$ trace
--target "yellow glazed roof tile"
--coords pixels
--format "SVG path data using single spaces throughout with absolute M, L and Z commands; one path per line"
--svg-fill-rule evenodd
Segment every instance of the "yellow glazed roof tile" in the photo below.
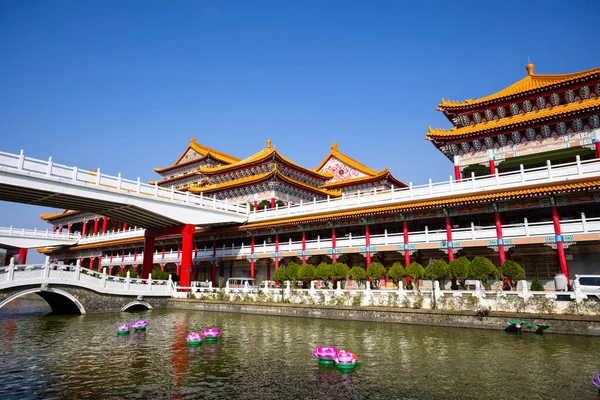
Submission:
M 574 73 L 562 74 L 533 74 L 534 68 L 533 64 L 527 64 L 528 75 L 524 78 L 502 90 L 491 95 L 474 100 L 470 99 L 465 101 L 455 101 L 442 99 L 437 109 L 444 109 L 461 108 L 467 106 L 474 106 L 486 103 L 509 98 L 531 91 L 547 88 L 557 85 L 570 83 L 579 79 L 586 78 L 595 75 L 600 75 L 600 68 L 596 68 Z
M 365 176 L 346 180 L 331 182 L 324 184 L 321 188 L 338 188 L 356 184 L 361 182 L 387 178 L 391 180 L 399 186 L 396 187 L 407 187 L 407 185 L 393 177 L 387 168 L 381 171 L 380 171 L 374 176 Z
M 455 127 L 448 129 L 433 128 L 429 127 L 427 135 L 425 137 L 426 140 L 435 139 L 442 139 L 457 138 L 479 134 L 484 132 L 501 130 L 513 128 L 536 121 L 551 119 L 564 114 L 581 112 L 600 107 L 600 97 L 589 99 L 548 108 L 514 116 L 507 117 L 478 124 L 459 128 Z
M 190 144 L 173 165 L 165 167 L 155 168 L 154 171 L 158 173 L 167 171 L 175 168 L 193 163 L 210 156 L 214 158 L 227 164 L 234 163 L 240 161 L 240 159 L 227 154 L 197 143 L 197 139 L 192 137 Z M 181 160 L 191 148 L 193 150 L 203 157 L 196 159 L 180 163 Z

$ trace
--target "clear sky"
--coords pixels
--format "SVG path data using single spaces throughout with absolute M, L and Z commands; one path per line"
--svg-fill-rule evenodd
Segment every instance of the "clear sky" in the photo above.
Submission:
M 157 177 L 152 168 L 173 164 L 194 137 L 203 144 L 242 158 L 262 149 L 269 137 L 283 155 L 306 167 L 313 168 L 327 155 L 334 140 L 343 152 L 374 169 L 389 168 L 398 179 L 417 184 L 448 179 L 453 172 L 452 163 L 423 138 L 429 126 L 450 128 L 450 123 L 435 108 L 441 98 L 461 100 L 489 95 L 526 76 L 527 55 L 535 65 L 535 73 L 568 73 L 600 66 L 598 19 L 600 1 L 580 1 L 388 1 L 368 0 L 206 1 L 46 1 L 0 0 L 0 151 L 17 153 L 23 148 L 26 155 L 86 169 L 101 167 L 102 172 L 147 181 Z M 48 208 L 0 202 L 0 226 L 48 228 L 38 216 Z

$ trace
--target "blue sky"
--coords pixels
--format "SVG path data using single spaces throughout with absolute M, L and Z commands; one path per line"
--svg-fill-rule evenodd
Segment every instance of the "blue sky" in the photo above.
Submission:
M 146 181 L 157 177 L 152 168 L 172 164 L 195 136 L 203 144 L 242 158 L 262 149 L 269 137 L 283 155 L 304 166 L 314 168 L 327 155 L 332 141 L 338 142 L 340 151 L 377 170 L 388 167 L 398 179 L 416 184 L 447 179 L 453 172 L 452 164 L 423 138 L 429 125 L 448 128 L 450 124 L 435 108 L 441 98 L 461 100 L 489 95 L 524 77 L 528 54 L 538 73 L 565 73 L 599 67 L 597 19 L 600 9 L 598 1 L 411 2 L 393 1 L 60 1 L 0 1 L 0 151 L 15 153 L 24 148 L 26 155 L 87 169 L 100 167 L 103 172 Z M 0 226 L 47 227 L 38 217 L 46 208 L 0 202 Z

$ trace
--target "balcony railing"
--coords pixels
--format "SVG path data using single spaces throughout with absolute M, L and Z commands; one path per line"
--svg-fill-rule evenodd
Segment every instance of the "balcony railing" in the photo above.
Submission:
M 289 216 L 295 216 L 335 210 L 341 210 L 374 205 L 381 206 L 411 201 L 419 199 L 430 199 L 447 196 L 451 194 L 462 194 L 477 193 L 500 188 L 517 187 L 544 182 L 556 182 L 588 177 L 600 176 L 600 163 L 597 159 L 581 161 L 578 156 L 576 162 L 568 163 L 552 166 L 548 160 L 547 167 L 524 169 L 522 165 L 519 171 L 504 172 L 491 175 L 477 177 L 473 175 L 469 178 L 456 181 L 451 175 L 448 181 L 433 183 L 430 178 L 428 185 L 413 186 L 411 182 L 409 187 L 389 190 L 344 196 L 340 198 L 306 202 L 281 208 L 277 206 L 273 209 L 265 209 L 249 214 L 249 222 L 259 221 Z
M 0 227 L 0 235 L 5 236 L 21 237 L 30 238 L 50 239 L 61 240 L 78 240 L 81 236 L 78 234 L 70 233 L 54 232 L 47 230 L 28 229 L 14 228 L 11 226 L 7 228 L 5 227 Z

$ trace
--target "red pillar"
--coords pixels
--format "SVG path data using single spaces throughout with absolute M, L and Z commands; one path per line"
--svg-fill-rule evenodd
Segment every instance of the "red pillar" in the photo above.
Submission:
M 254 253 L 255 243 L 254 236 L 251 236 L 251 252 L 250 271 L 250 278 L 253 279 L 255 278 L 255 266 Z
M 280 263 L 279 256 L 279 235 L 277 234 L 275 234 L 275 251 L 276 255 L 275 262 L 275 269 L 277 270 L 279 267 L 279 261 Z
M 365 242 L 367 250 L 366 255 L 366 265 L 367 267 L 371 265 L 371 261 L 370 242 L 370 227 L 367 223 L 365 226 Z
M 89 268 L 91 270 L 93 270 L 94 262 L 94 258 L 92 257 L 90 257 L 90 261 Z
M 127 230 L 128 225 L 126 224 L 128 223 L 123 223 L 122 231 L 123 229 L 123 231 Z
M 258 204 L 257 200 L 254 200 L 254 212 L 258 212 Z
M 336 227 L 332 228 L 332 251 L 333 249 L 332 256 L 332 261 L 335 262 L 337 261 L 336 246 Z
M 20 263 L 22 264 L 26 264 L 26 262 L 28 250 L 27 248 L 21 248 L 19 251 L 19 255 Z
M 462 179 L 461 174 L 460 167 L 457 165 L 454 166 L 455 181 L 460 181 Z
M 600 158 L 600 141 L 597 141 L 595 145 L 595 152 L 596 158 Z
M 102 258 L 103 258 L 101 254 L 99 257 L 98 271 L 102 271 Z
M 403 221 L 403 232 L 404 244 L 406 244 L 407 245 L 409 240 L 408 235 L 407 221 Z M 410 252 L 407 247 L 406 245 L 405 248 L 405 255 L 404 253 L 405 259 L 405 266 L 407 266 L 411 263 L 410 256 Z
M 58 233 L 62 233 L 62 231 L 63 227 L 61 225 L 58 230 Z
M 104 234 L 106 234 L 107 228 L 107 217 L 105 216 L 103 217 L 102 232 Z
M 113 232 L 117 232 L 118 230 L 118 223 L 116 220 L 113 224 Z
M 306 232 L 304 231 L 302 231 L 302 264 L 306 264 L 306 257 L 305 253 L 306 247 Z
M 450 218 L 451 217 L 447 216 L 445 218 L 446 227 L 447 239 L 447 244 L 452 243 L 452 228 Z M 448 251 L 448 256 L 449 262 L 453 261 L 454 259 L 454 255 L 453 248 L 447 247 Z
M 490 175 L 494 175 L 496 174 L 496 170 L 495 161 L 492 159 L 489 160 L 490 170 Z
M 94 221 L 94 226 L 93 235 L 97 235 L 98 233 L 98 218 L 95 218 Z
M 73 224 L 68 224 L 68 228 L 67 232 L 70 234 L 71 233 L 72 225 Z
M 141 277 L 146 279 L 152 271 L 153 267 L 153 257 L 155 241 L 155 236 L 149 231 L 145 231 L 142 267 Z
M 501 220 L 499 212 L 494 212 L 495 222 L 496 231 L 498 242 L 498 246 L 497 244 L 499 255 L 500 261 L 500 265 L 501 265 L 505 262 L 506 258 L 505 256 L 504 245 L 499 243 L 502 242 L 503 237 Z
M 191 281 L 192 261 L 193 243 L 193 239 L 195 231 L 195 225 L 191 224 L 187 224 L 183 227 L 181 267 L 180 286 L 190 286 Z
M 269 257 L 267 264 L 267 280 L 270 280 L 271 278 L 270 267 L 271 269 L 271 260 Z
M 87 234 L 87 222 L 89 221 L 85 220 L 83 221 L 82 230 L 82 236 L 84 236 L 84 238 Z
M 212 262 L 211 279 L 212 283 L 213 281 L 213 285 L 216 284 L 216 265 L 217 267 L 216 258 L 216 240 L 213 240 Z
M 275 199 L 273 196 L 271 199 L 271 208 L 274 209 L 275 207 Z
M 559 241 L 556 241 L 558 258 L 561 271 L 567 278 L 570 283 L 567 263 L 564 249 L 564 245 L 563 240 Z M 558 210 L 556 206 L 551 207 L 552 212 L 552 216 L 555 234 L 555 236 L 562 236 L 559 217 Z

